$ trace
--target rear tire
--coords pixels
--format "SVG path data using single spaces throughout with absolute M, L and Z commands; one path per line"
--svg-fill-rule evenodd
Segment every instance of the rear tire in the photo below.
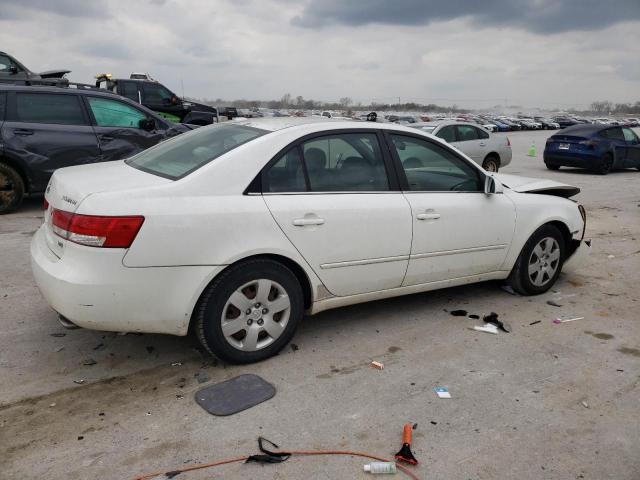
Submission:
M 556 165 L 551 165 L 547 163 L 545 163 L 547 169 L 554 171 L 556 171 L 560 169 L 560 166 Z
M 23 201 L 25 190 L 25 186 L 22 178 L 16 170 L 4 163 L 0 162 L 0 214 L 6 214 L 16 209 Z
M 275 355 L 290 341 L 304 313 L 304 304 L 302 288 L 295 274 L 285 266 L 275 261 L 267 259 L 253 259 L 231 266 L 220 274 L 207 288 L 202 295 L 194 313 L 195 331 L 200 342 L 208 352 L 226 361 L 233 363 L 250 363 L 260 361 Z
M 553 286 L 560 274 L 565 256 L 566 247 L 563 235 L 555 226 L 547 224 L 542 226 L 534 232 L 524 246 L 517 260 L 509 277 L 508 282 L 514 290 L 523 295 L 537 295 L 545 292 Z
M 599 167 L 597 168 L 597 172 L 602 175 L 606 175 L 606 174 L 610 173 L 611 170 L 613 166 L 613 157 L 610 153 L 606 153 L 602 156 L 601 161 Z
M 490 172 L 498 172 L 500 164 L 499 160 L 493 155 L 488 155 L 485 159 L 482 165 L 483 169 Z

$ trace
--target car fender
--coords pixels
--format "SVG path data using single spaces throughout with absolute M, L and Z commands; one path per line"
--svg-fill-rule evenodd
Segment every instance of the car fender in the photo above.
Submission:
M 559 222 L 565 225 L 572 236 L 581 236 L 584 225 L 576 202 L 555 196 L 531 193 L 519 193 L 505 188 L 505 194 L 509 195 L 516 207 L 516 224 L 513 239 L 501 270 L 511 271 L 524 246 L 533 233 L 543 225 L 553 222 Z

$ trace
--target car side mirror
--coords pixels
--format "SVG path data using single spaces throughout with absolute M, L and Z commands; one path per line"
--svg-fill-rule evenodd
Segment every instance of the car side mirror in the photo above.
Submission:
M 493 176 L 487 175 L 485 176 L 484 193 L 488 195 L 491 194 L 499 194 L 503 193 L 503 187 L 501 183 L 496 179 Z
M 15 65 L 11 65 L 8 70 L 9 70 L 9 73 L 13 75 L 18 73 L 18 69 Z
M 155 129 L 156 127 L 155 120 L 151 118 L 146 118 L 139 120 L 138 125 L 139 128 L 146 131 L 151 131 Z

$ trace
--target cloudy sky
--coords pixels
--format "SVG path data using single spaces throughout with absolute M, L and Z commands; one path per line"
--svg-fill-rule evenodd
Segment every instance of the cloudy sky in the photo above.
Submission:
M 278 99 L 285 93 L 331 102 L 346 95 L 362 103 L 408 101 L 483 108 L 502 103 L 546 107 L 582 107 L 597 99 L 624 102 L 640 100 L 640 0 L 293 0 L 0 0 L 0 49 L 11 53 L 35 72 L 59 67 L 72 69 L 71 80 L 89 83 L 97 72 L 109 72 L 126 77 L 133 71 L 148 72 L 181 95 L 181 81 L 187 96 L 215 99 Z

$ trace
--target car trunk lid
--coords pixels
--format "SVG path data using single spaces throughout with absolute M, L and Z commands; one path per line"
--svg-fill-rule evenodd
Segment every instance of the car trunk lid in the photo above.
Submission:
M 514 191 L 521 193 L 532 193 L 552 195 L 569 198 L 580 193 L 580 188 L 552 180 L 531 178 L 505 174 L 495 174 L 494 176 L 505 186 Z
M 52 215 L 54 209 L 75 213 L 82 202 L 92 194 L 103 192 L 112 192 L 131 189 L 157 186 L 172 183 L 172 181 L 161 177 L 149 174 L 126 165 L 124 161 L 115 161 L 64 168 L 56 171 L 50 181 L 45 193 L 45 200 L 48 205 L 44 218 L 46 227 L 45 236 L 47 244 L 55 255 L 62 258 L 67 241 L 54 233 Z

